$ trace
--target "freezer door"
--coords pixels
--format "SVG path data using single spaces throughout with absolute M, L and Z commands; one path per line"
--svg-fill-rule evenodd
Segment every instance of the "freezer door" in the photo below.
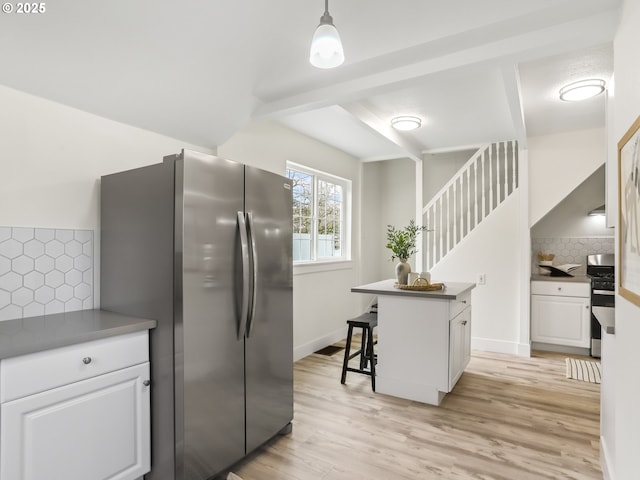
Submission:
M 245 205 L 250 233 L 250 243 L 254 246 L 255 289 L 248 323 L 245 353 L 246 371 L 246 431 L 247 453 L 258 447 L 289 424 L 293 416 L 293 339 L 292 312 L 292 194 L 290 181 L 282 176 L 251 167 L 245 166 Z
M 238 280 L 235 275 L 240 249 L 239 245 L 237 212 L 243 210 L 243 165 L 197 152 L 183 151 L 182 158 L 176 162 L 176 237 L 177 253 L 175 346 L 176 410 L 176 480 L 204 480 L 228 467 L 244 456 L 245 447 L 244 426 L 244 342 L 242 334 L 238 335 L 238 300 L 235 285 Z

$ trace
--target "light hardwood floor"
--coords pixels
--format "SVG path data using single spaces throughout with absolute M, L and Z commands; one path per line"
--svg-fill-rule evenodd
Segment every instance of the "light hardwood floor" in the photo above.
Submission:
M 401 479 L 602 479 L 599 463 L 599 385 L 565 379 L 565 355 L 537 351 L 529 358 L 473 351 L 471 362 L 455 388 L 438 407 L 372 393 L 369 377 L 355 373 L 348 373 L 346 386 L 340 384 L 342 351 L 332 356 L 313 354 L 297 362 L 294 368 L 295 407 L 293 431 L 290 435 L 277 438 L 233 469 L 245 480 L 378 480 Z

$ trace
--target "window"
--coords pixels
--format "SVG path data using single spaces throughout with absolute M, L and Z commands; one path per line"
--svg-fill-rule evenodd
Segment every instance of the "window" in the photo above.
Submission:
M 293 188 L 293 259 L 296 263 L 346 260 L 350 258 L 348 239 L 348 200 L 350 196 L 351 182 L 347 180 L 292 163 L 287 162 L 286 176 L 292 180 Z

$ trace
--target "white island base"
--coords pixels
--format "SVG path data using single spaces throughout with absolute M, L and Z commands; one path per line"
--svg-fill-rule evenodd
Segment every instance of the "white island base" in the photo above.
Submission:
M 353 292 L 374 294 L 378 296 L 378 308 L 376 384 L 376 392 L 435 405 L 439 405 L 447 393 L 452 390 L 470 360 L 471 291 L 476 285 L 472 283 L 447 283 L 446 290 L 427 292 L 395 289 L 393 279 L 352 288 Z

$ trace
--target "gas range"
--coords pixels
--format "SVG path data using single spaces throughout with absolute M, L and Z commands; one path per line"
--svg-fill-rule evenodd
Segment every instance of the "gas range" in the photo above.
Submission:
M 615 307 L 615 254 L 599 254 L 587 256 L 587 274 L 591 279 L 591 306 Z M 591 316 L 591 355 L 595 357 L 600 357 L 601 337 L 601 325 L 592 313 Z

